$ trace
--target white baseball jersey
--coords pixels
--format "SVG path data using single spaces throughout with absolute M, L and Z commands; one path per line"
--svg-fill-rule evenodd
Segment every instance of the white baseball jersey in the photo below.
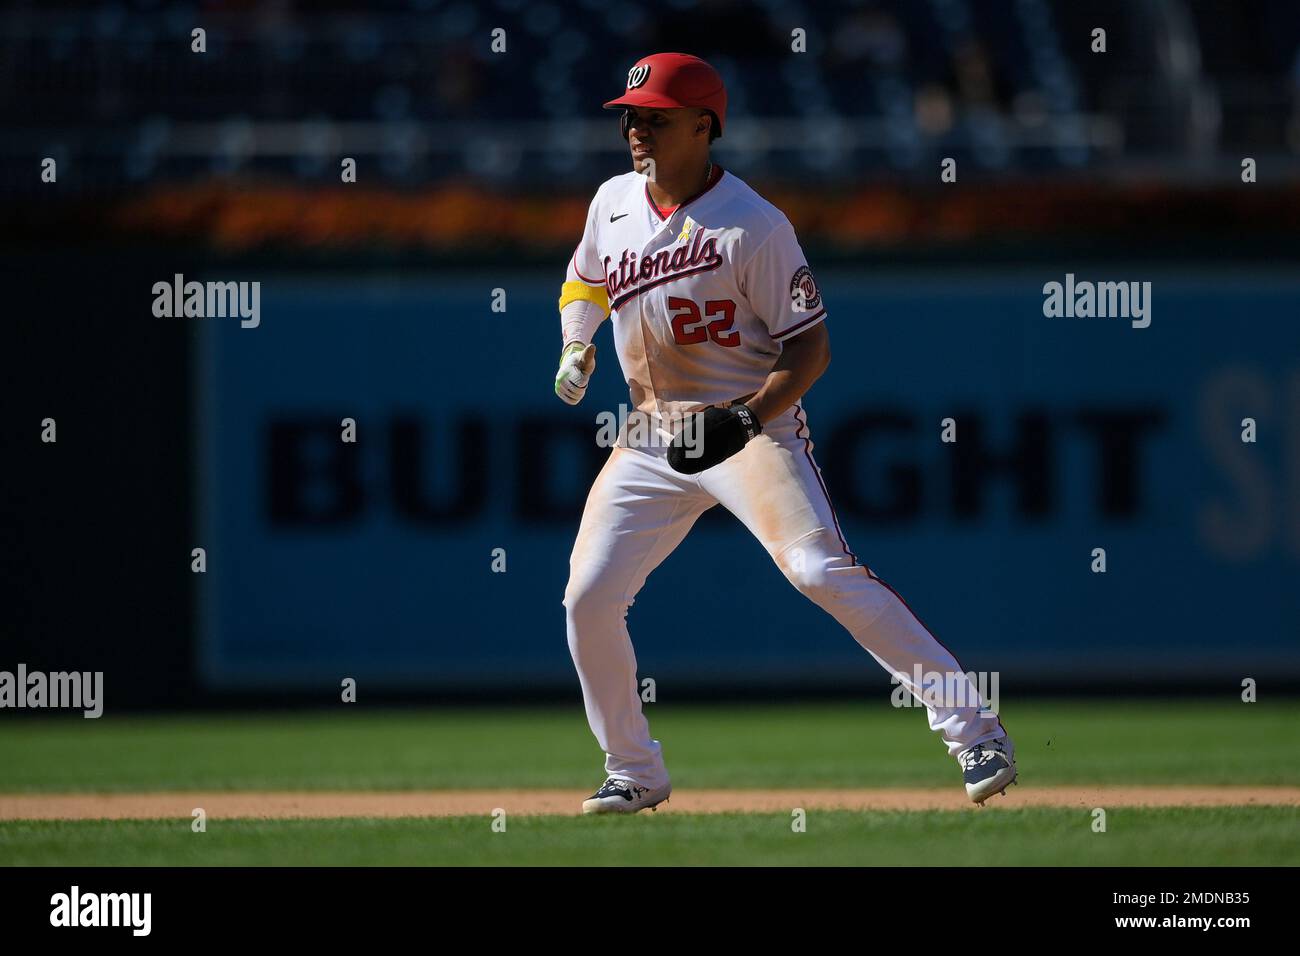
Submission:
M 826 314 L 818 289 L 792 227 L 784 214 L 734 175 L 717 169 L 708 187 L 664 217 L 652 201 L 646 176 L 632 171 L 602 183 L 590 205 L 584 233 L 568 267 L 567 280 L 605 289 L 614 326 L 615 345 L 634 408 L 667 423 L 701 407 L 749 397 L 761 387 L 781 352 L 782 342 L 824 320 Z

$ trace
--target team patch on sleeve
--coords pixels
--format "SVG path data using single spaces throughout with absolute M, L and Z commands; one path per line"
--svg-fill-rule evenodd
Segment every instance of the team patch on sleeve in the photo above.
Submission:
M 808 265 L 802 265 L 795 271 L 790 284 L 790 294 L 793 307 L 796 312 L 807 312 L 815 310 L 821 303 L 820 291 Z

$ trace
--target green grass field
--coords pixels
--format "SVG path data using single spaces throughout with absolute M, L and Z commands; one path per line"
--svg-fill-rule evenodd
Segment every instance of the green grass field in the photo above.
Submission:
M 0 865 L 435 864 L 991 864 L 1294 865 L 1300 861 L 1300 807 L 1200 808 L 1110 810 L 1106 833 L 1093 833 L 1087 812 L 1049 808 L 968 812 L 817 811 L 809 816 L 807 833 L 792 833 L 789 814 L 646 814 L 616 819 L 511 816 L 505 833 L 494 833 L 486 816 L 376 820 L 213 820 L 204 834 L 191 833 L 188 821 L 0 821 Z M 570 707 L 368 712 L 352 707 L 306 714 L 76 718 L 9 721 L 0 724 L 0 792 L 25 793 L 190 790 L 381 790 L 547 787 L 572 788 L 579 799 L 603 779 L 601 759 L 577 705 Z M 1032 702 L 1003 712 L 1016 744 L 1023 789 L 1037 785 L 1300 785 L 1291 738 L 1300 700 L 1243 704 L 1230 697 L 1222 702 Z M 655 736 L 662 741 L 676 788 L 901 787 L 960 788 L 959 774 L 919 710 L 896 710 L 876 703 L 692 707 L 663 702 L 647 706 Z
M 0 860 L 13 865 L 347 865 L 531 865 L 651 866 L 685 864 L 730 865 L 1208 865 L 1294 865 L 1300 858 L 1300 808 L 1177 808 L 1111 811 L 1106 833 L 1092 833 L 1086 813 L 1052 809 L 959 813 L 825 811 L 810 815 L 806 833 L 793 833 L 789 814 L 642 814 L 627 818 L 522 817 L 509 819 L 505 832 L 492 832 L 487 818 L 286 820 L 213 822 L 205 834 L 191 834 L 187 821 L 105 821 L 11 822 L 0 826 Z

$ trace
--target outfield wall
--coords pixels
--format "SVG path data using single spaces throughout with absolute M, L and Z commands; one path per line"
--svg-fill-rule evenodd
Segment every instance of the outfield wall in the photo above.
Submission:
M 1280 275 L 1062 266 L 1023 272 L 821 273 L 834 354 L 831 368 L 806 399 L 815 451 L 852 548 L 900 592 L 969 669 L 998 670 L 1009 680 L 1264 680 L 1300 676 L 1300 323 L 1300 281 Z M 587 486 L 606 453 L 595 445 L 596 413 L 627 401 L 607 327 L 598 336 L 601 364 L 584 405 L 570 410 L 550 393 L 558 342 L 555 277 L 497 276 L 325 280 L 263 275 L 260 326 L 246 329 L 233 319 L 202 320 L 195 346 L 195 538 L 207 548 L 208 571 L 197 582 L 198 663 L 206 686 L 218 689 L 331 686 L 348 676 L 371 688 L 576 687 L 564 637 L 562 600 L 569 551 Z M 792 590 L 741 525 L 717 508 L 651 578 L 628 615 L 642 673 L 670 686 L 773 683 L 792 687 L 845 686 L 879 671 L 839 625 Z M 1115 318 L 1045 318 L 1043 284 L 1076 271 L 1079 279 L 1151 281 L 1150 327 Z M 356 419 L 357 444 L 340 443 L 340 421 Z M 1244 417 L 1257 419 L 1258 442 L 1240 441 Z M 957 442 L 939 441 L 943 418 L 957 420 Z M 493 288 L 506 290 L 506 312 L 491 312 Z M 1093 573 L 1094 548 L 1105 548 L 1107 572 Z M 494 549 L 505 549 L 505 573 L 492 571 Z

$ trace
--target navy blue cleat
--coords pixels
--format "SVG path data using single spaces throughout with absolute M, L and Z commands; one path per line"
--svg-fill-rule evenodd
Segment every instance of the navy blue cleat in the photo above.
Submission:
M 1014 746 L 1007 736 L 975 745 L 960 754 L 958 759 L 962 769 L 967 794 L 974 803 L 982 805 L 991 795 L 1001 792 L 1004 796 L 1007 786 L 1017 782 L 1017 771 L 1014 759 Z
M 671 792 L 671 785 L 667 784 L 659 788 L 650 789 L 642 787 L 629 780 L 611 777 L 589 798 L 582 803 L 583 814 L 634 813 L 647 808 L 653 809 L 668 798 Z

